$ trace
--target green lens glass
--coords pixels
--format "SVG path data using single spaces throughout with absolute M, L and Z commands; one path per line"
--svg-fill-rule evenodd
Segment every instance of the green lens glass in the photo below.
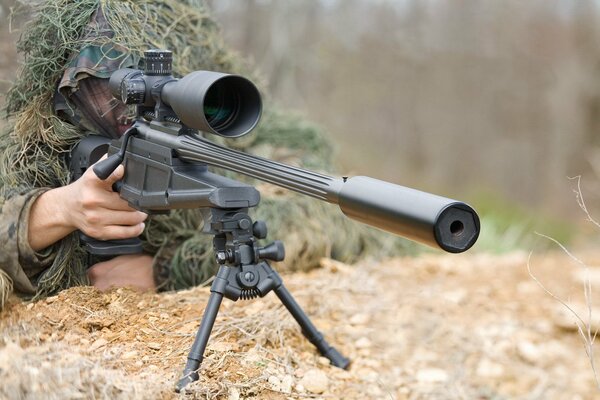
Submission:
M 236 106 L 236 97 L 229 87 L 220 82 L 216 82 L 208 91 L 204 99 L 204 113 L 206 120 L 211 127 L 216 130 L 224 128 L 231 123 L 235 116 L 237 107 Z

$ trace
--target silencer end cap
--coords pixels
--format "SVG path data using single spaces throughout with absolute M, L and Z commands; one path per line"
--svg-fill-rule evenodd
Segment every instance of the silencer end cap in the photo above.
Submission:
M 469 205 L 462 203 L 456 203 L 448 206 L 441 211 L 434 226 L 434 232 L 435 238 L 440 247 L 446 251 L 453 253 L 460 253 L 465 251 L 472 247 L 477 240 L 480 230 L 480 222 L 477 214 Z

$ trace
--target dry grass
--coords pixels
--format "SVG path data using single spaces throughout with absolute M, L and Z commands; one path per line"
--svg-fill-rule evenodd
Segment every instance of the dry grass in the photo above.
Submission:
M 576 256 L 561 243 L 557 240 L 549 236 L 536 232 L 537 235 L 551 242 L 562 250 L 570 259 L 574 263 L 579 267 L 583 269 L 584 274 L 583 285 L 583 295 L 585 306 L 585 315 L 577 311 L 570 305 L 568 300 L 562 298 L 551 290 L 532 272 L 531 261 L 533 251 L 530 252 L 527 264 L 527 269 L 530 276 L 543 290 L 547 294 L 564 307 L 573 317 L 580 337 L 583 343 L 585 352 L 590 363 L 596 382 L 596 386 L 600 391 L 600 378 L 596 366 L 595 348 L 594 346 L 596 337 L 598 333 L 598 327 L 593 328 L 593 313 L 592 284 L 589 276 L 590 272 L 590 268 L 586 263 Z M 581 187 L 581 176 L 577 176 L 569 179 L 576 181 L 577 188 L 573 190 L 578 204 L 581 209 L 585 214 L 587 221 L 600 228 L 600 224 L 591 215 L 586 204 Z

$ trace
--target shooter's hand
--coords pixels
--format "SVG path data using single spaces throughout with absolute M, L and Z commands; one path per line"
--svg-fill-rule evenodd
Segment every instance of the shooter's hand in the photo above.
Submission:
M 123 178 L 124 168 L 121 164 L 106 180 L 102 180 L 97 177 L 92 168 L 88 168 L 82 177 L 68 186 L 72 194 L 69 198 L 70 220 L 72 225 L 87 235 L 100 240 L 110 240 L 132 238 L 140 235 L 145 227 L 143 221 L 147 218 L 147 214 L 131 208 L 125 200 L 121 199 L 118 193 L 113 191 L 112 187 L 114 183 Z
M 132 287 L 139 290 L 155 290 L 155 286 L 152 267 L 153 259 L 151 256 L 143 254 L 118 256 L 108 261 L 98 263 L 92 266 L 88 271 L 88 276 L 92 285 L 102 291 L 108 290 L 113 287 Z
M 66 186 L 49 190 L 36 199 L 30 211 L 28 231 L 28 241 L 33 250 L 38 251 L 48 247 L 77 229 L 89 236 L 101 240 L 110 240 L 130 238 L 140 235 L 145 227 L 143 221 L 147 218 L 147 214 L 134 210 L 112 190 L 112 185 L 123 177 L 124 171 L 123 166 L 119 166 L 106 180 L 100 180 L 94 173 L 92 168 L 88 168 L 81 178 Z

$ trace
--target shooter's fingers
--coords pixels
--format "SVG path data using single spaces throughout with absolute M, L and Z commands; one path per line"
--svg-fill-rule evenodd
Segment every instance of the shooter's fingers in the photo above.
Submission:
M 143 222 L 147 219 L 148 215 L 142 212 L 138 211 L 115 211 L 111 210 L 110 212 L 97 213 L 101 220 L 97 222 L 107 226 L 115 225 L 128 226 L 134 226 L 139 224 Z
M 113 184 L 122 179 L 124 175 L 124 167 L 123 165 L 119 165 L 106 180 L 103 181 L 105 187 L 108 190 L 112 191 L 112 188 Z
M 142 223 L 136 225 L 130 226 L 114 225 L 108 226 L 104 226 L 100 228 L 92 227 L 88 229 L 84 229 L 84 231 L 87 235 L 99 240 L 111 240 L 126 239 L 136 237 L 140 235 L 144 231 L 145 225 L 142 221 Z

